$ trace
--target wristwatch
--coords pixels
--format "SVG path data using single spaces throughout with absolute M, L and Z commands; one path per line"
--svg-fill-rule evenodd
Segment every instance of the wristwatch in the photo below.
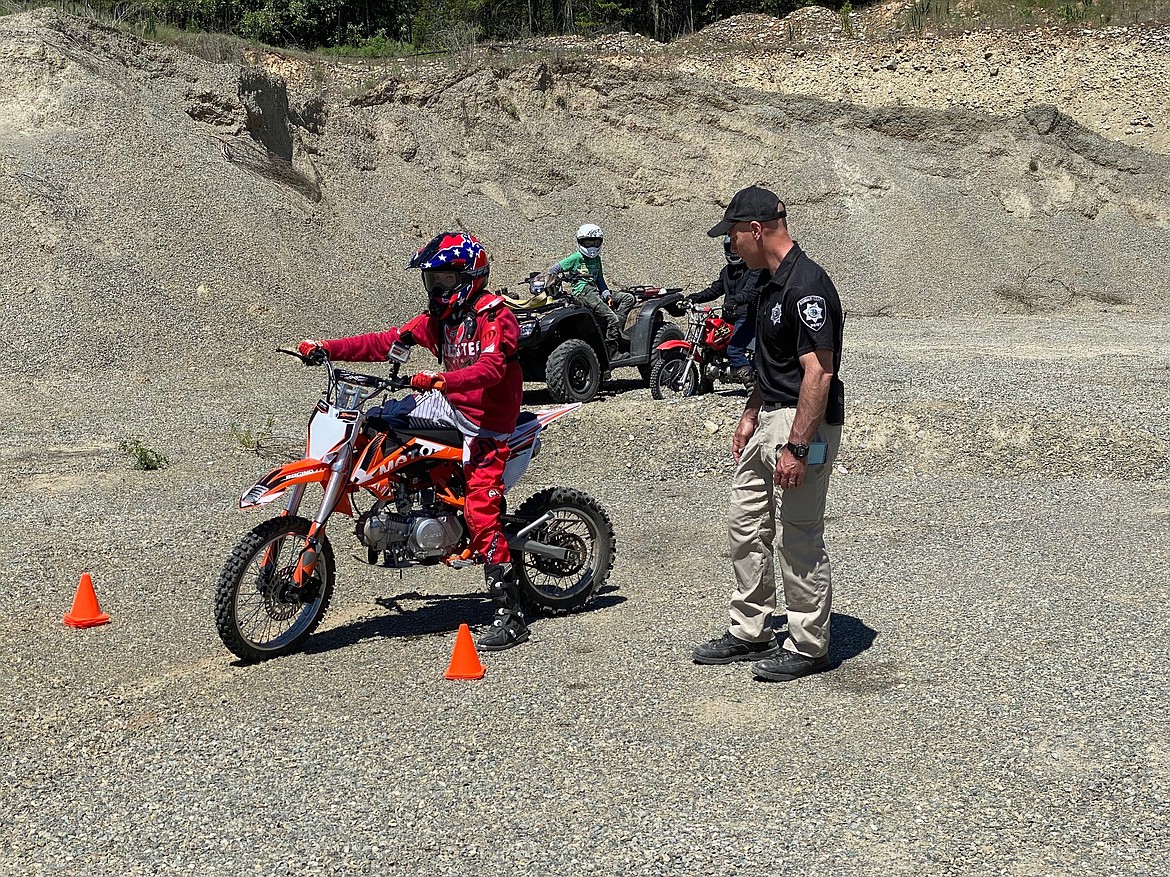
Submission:
M 783 447 L 787 448 L 794 457 L 802 460 L 807 458 L 810 449 L 808 444 L 796 444 L 788 441 Z

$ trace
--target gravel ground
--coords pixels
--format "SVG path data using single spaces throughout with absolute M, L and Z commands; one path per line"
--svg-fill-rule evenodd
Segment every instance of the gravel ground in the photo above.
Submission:
M 0 425 L 1 520 L 12 522 L 0 558 L 0 874 L 686 874 L 1163 874 L 1168 853 L 1166 534 L 1170 513 L 1166 157 L 1093 134 L 1093 94 L 1061 116 L 1037 107 L 947 109 L 886 107 L 884 81 L 922 62 L 856 66 L 878 89 L 872 106 L 809 99 L 763 83 L 726 85 L 731 65 L 700 74 L 570 60 L 393 76 L 347 91 L 326 80 L 311 94 L 254 69 L 211 63 L 48 11 L 0 18 L 0 318 L 6 330 L 0 387 L 11 404 Z M 237 666 L 218 641 L 211 615 L 211 585 L 234 540 L 259 519 L 234 509 L 240 490 L 298 445 L 320 377 L 270 352 L 278 342 L 369 328 L 408 316 L 420 300 L 404 255 L 452 221 L 484 233 L 498 285 L 545 266 L 584 217 L 605 223 L 612 281 L 705 285 L 722 256 L 703 236 L 729 192 L 754 179 L 783 182 L 799 238 L 831 270 L 847 301 L 849 424 L 832 488 L 829 535 L 838 582 L 831 672 L 784 686 L 755 683 L 745 668 L 692 665 L 690 647 L 723 629 L 729 576 L 724 529 L 730 437 L 744 397 L 730 390 L 668 407 L 623 373 L 600 400 L 551 428 L 522 496 L 554 482 L 589 490 L 611 511 L 620 547 L 611 587 L 584 613 L 536 622 L 531 644 L 486 658 L 484 681 L 442 681 L 458 624 L 489 620 L 478 574 L 378 572 L 356 562 L 344 527 L 336 531 L 340 584 L 326 623 L 301 654 L 254 667 Z M 60 623 L 85 568 L 113 624 L 77 632 Z M 1156 117 L 1165 95 L 1153 42 L 1118 101 L 1147 92 Z M 161 472 L 131 471 L 118 443 L 135 436 L 172 460 Z M 255 454 L 232 431 L 260 431 L 273 415 L 274 433 Z M 1073 49 L 1086 66 L 1104 35 Z
M 668 407 L 630 381 L 550 432 L 523 494 L 550 482 L 581 486 L 606 504 L 618 528 L 619 560 L 608 591 L 585 613 L 537 622 L 529 645 L 485 658 L 487 678 L 467 684 L 441 680 L 459 622 L 487 622 L 477 575 L 427 571 L 376 573 L 350 559 L 355 547 L 338 529 L 339 588 L 327 622 L 302 654 L 254 667 L 237 666 L 217 640 L 210 612 L 210 584 L 233 539 L 255 519 L 231 508 L 241 486 L 272 461 L 246 453 L 226 433 L 236 410 L 281 411 L 274 444 L 293 445 L 316 375 L 269 369 L 244 377 L 160 381 L 150 406 L 121 393 L 95 422 L 86 409 L 101 379 L 45 397 L 40 419 L 4 423 L 5 519 L 22 521 L 0 554 L 3 763 L 0 767 L 0 872 L 15 874 L 523 873 L 747 874 L 786 869 L 828 874 L 1121 874 L 1164 873 L 1168 834 L 1166 565 L 1170 564 L 1166 323 L 1117 317 L 1095 322 L 860 320 L 850 326 L 848 365 L 852 415 L 830 502 L 829 536 L 837 583 L 831 672 L 784 686 L 754 682 L 745 667 L 703 668 L 689 662 L 690 647 L 725 624 L 727 437 L 744 398 L 730 391 Z M 112 624 L 86 632 L 61 626 L 79 572 L 88 566 Z M 175 462 L 162 472 L 131 472 L 113 447 L 138 417 L 139 432 Z M 915 426 L 938 429 L 937 412 L 957 411 L 926 454 Z M 965 400 L 998 400 L 995 427 L 981 406 Z

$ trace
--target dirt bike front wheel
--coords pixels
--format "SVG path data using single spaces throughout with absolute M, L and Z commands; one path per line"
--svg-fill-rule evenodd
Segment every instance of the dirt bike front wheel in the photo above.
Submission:
M 262 522 L 243 537 L 230 554 L 216 583 L 215 618 L 218 632 L 226 647 L 241 660 L 252 662 L 287 654 L 297 649 L 319 625 L 332 597 L 335 575 L 334 555 L 327 538 L 322 535 L 318 561 L 310 581 L 299 588 L 292 579 L 309 530 L 310 522 L 300 517 L 285 516 Z
M 524 600 L 533 608 L 553 614 L 570 612 L 582 608 L 606 581 L 612 569 L 616 553 L 616 539 L 611 521 L 601 504 L 584 492 L 562 487 L 551 487 L 537 493 L 523 502 L 515 515 L 530 522 L 548 515 L 547 520 L 525 535 L 532 540 L 565 549 L 567 558 L 560 560 L 532 553 L 514 552 L 513 560 Z
M 659 400 L 665 399 L 670 400 L 693 396 L 700 392 L 697 367 L 687 357 L 675 356 L 670 358 L 660 358 L 654 364 L 651 370 L 649 383 L 652 398 Z

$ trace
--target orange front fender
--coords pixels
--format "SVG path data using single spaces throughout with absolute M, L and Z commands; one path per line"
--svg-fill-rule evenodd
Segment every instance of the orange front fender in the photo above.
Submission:
M 239 509 L 245 509 L 269 503 L 280 497 L 289 487 L 304 483 L 325 483 L 331 475 L 331 465 L 308 457 L 301 460 L 279 466 L 272 470 L 244 493 L 239 502 Z

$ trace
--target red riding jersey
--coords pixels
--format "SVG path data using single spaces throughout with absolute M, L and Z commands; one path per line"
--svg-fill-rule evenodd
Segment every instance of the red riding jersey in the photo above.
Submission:
M 483 294 L 473 303 L 463 319 L 453 324 L 446 323 L 425 313 L 415 317 L 399 328 L 326 341 L 325 345 L 331 358 L 354 362 L 385 361 L 391 345 L 407 333 L 438 357 L 443 367 L 444 393 L 453 408 L 478 425 L 492 432 L 508 434 L 514 431 L 522 400 L 522 374 L 517 358 L 519 328 L 517 320 L 502 298 L 496 295 Z

